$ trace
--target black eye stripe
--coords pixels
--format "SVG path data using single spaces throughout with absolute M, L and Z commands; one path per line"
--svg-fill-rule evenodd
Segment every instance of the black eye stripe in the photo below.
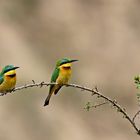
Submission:
M 12 78 L 16 76 L 16 74 L 10 74 L 12 75 L 9 75 L 7 76 Z
M 67 67 L 63 67 L 63 69 L 68 70 L 72 68 L 69 66 Z

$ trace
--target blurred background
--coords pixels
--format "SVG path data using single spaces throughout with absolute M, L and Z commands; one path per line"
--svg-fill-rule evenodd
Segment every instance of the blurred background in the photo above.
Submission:
M 136 98 L 137 91 L 134 84 L 134 76 L 140 73 L 140 67 L 139 63 L 140 55 L 140 18 L 139 14 L 140 0 L 58 0 L 0 0 L 0 69 L 7 64 L 13 64 L 20 67 L 17 71 L 17 86 L 31 83 L 32 79 L 38 82 L 44 81 L 49 82 L 56 61 L 61 58 L 66 57 L 80 60 L 73 64 L 73 72 L 70 83 L 82 85 L 92 88 L 97 85 L 100 91 L 107 96 L 117 100 L 132 116 L 139 109 Z M 94 103 L 98 103 L 97 99 L 92 97 L 89 93 L 72 88 L 63 87 L 58 95 L 52 97 L 49 106 L 43 107 L 44 101 L 48 93 L 48 87 L 38 88 L 25 89 L 6 96 L 0 97 L 0 140 L 37 140 L 41 139 L 52 140 L 91 140 L 95 139 L 108 140 L 137 140 L 140 138 L 131 126 L 122 116 L 109 106 L 107 105 L 92 110 L 88 112 L 83 109 L 86 103 L 90 101 Z M 137 121 L 140 127 L 139 119 Z

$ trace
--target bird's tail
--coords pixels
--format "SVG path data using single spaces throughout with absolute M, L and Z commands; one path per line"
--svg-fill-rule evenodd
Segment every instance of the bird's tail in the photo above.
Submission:
M 49 103 L 52 93 L 49 93 L 45 101 L 44 106 L 50 105 L 49 104 Z

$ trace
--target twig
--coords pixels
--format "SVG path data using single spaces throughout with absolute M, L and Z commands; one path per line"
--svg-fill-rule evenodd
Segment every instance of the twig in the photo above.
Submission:
M 131 120 L 131 118 L 124 108 L 119 105 L 116 100 L 113 100 L 108 97 L 104 95 L 100 92 L 98 90 L 96 86 L 94 89 L 93 89 L 78 85 L 74 84 L 66 84 L 63 86 L 77 88 L 82 90 L 83 91 L 87 91 L 91 93 L 91 95 L 95 95 L 99 98 L 105 99 L 105 101 L 109 103 L 117 109 L 117 111 L 121 113 L 128 121 L 132 126 L 134 128 L 138 135 L 140 135 L 140 130 L 136 125 L 134 121 L 137 115 L 138 113 L 139 115 L 139 110 Z M 18 90 L 21 90 L 26 88 L 37 87 L 41 87 L 45 86 L 54 85 L 58 83 L 47 83 L 43 82 L 35 83 L 35 81 L 33 80 L 31 81 L 34 83 L 30 84 L 29 84 L 22 86 L 14 88 L 10 93 L 12 93 Z
M 140 110 L 138 111 L 137 111 L 132 120 L 134 123 L 136 118 L 140 113 Z
M 104 103 L 95 104 L 97 105 L 93 105 L 90 107 L 96 108 L 103 105 L 107 104 L 109 102 L 102 102 Z

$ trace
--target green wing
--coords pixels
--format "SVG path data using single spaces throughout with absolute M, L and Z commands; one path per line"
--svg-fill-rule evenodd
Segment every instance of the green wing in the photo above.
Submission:
M 59 70 L 60 69 L 56 68 L 53 73 L 51 78 L 51 82 L 56 82 L 57 79 L 59 75 Z
M 56 68 L 55 69 L 53 72 L 51 79 L 51 83 L 56 82 L 57 79 L 59 75 L 59 70 L 60 69 Z M 54 86 L 55 85 L 51 85 L 50 88 L 50 93 L 51 91 Z
M 0 74 L 0 85 L 4 80 L 3 75 L 2 77 Z

